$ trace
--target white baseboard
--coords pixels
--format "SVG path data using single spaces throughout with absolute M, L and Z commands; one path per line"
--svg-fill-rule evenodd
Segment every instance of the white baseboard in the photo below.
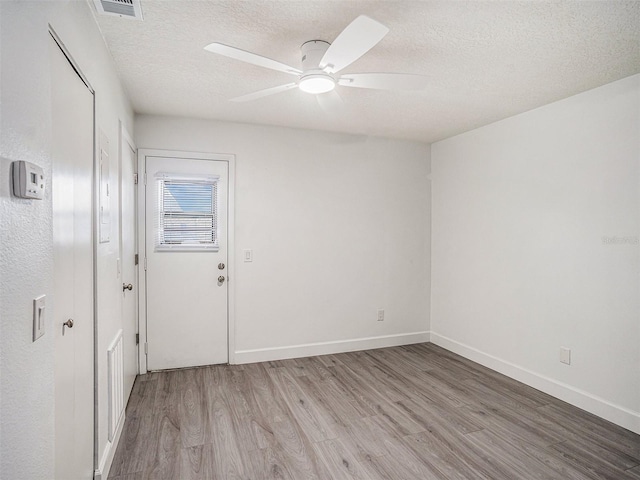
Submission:
M 429 341 L 430 336 L 428 331 L 402 334 L 325 342 L 262 349 L 235 351 L 234 363 L 239 364 L 252 363 L 287 359 L 338 353 L 396 346 L 427 342 Z
M 557 398 L 596 415 L 633 432 L 640 434 L 640 412 L 635 412 L 579 389 L 488 354 L 474 348 L 431 331 L 431 342 L 450 351 L 528 385 Z
M 122 433 L 126 418 L 125 413 L 123 412 L 117 428 L 112 442 L 108 442 L 102 454 L 98 468 L 94 471 L 94 480 L 106 480 L 108 477 L 112 462 Z

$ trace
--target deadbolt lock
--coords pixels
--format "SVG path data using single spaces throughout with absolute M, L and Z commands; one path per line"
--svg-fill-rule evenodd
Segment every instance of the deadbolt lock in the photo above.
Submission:
M 221 270 L 223 270 L 225 268 L 225 264 L 223 263 L 219 263 L 218 265 L 218 269 Z

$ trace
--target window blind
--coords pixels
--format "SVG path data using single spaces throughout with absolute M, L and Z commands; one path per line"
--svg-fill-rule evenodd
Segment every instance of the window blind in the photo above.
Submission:
M 158 245 L 159 249 L 188 248 L 218 249 L 217 222 L 217 180 L 190 180 L 165 178 L 160 181 L 160 206 L 159 238 Z

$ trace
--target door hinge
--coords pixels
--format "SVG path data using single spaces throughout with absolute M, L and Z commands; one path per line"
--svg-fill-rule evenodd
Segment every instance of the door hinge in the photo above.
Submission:
M 145 256 L 144 261 L 144 269 L 146 272 L 147 268 L 147 259 Z
M 135 254 L 134 257 L 134 265 L 138 265 L 139 263 L 139 254 Z
M 144 346 L 144 350 L 145 354 L 148 354 L 148 343 L 145 343 Z
M 138 183 L 138 174 L 136 173 L 133 174 L 134 180 L 134 184 L 137 185 Z
M 139 333 L 136 333 L 135 336 L 135 342 L 137 346 L 139 343 Z
M 144 184 L 147 185 L 147 174 L 145 171 L 144 176 Z

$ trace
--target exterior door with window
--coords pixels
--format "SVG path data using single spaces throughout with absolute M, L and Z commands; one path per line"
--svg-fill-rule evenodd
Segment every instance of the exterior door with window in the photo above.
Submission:
M 156 370 L 224 363 L 228 362 L 227 260 L 228 162 L 207 159 L 146 156 L 145 167 L 146 191 L 145 233 L 147 304 L 147 370 Z

